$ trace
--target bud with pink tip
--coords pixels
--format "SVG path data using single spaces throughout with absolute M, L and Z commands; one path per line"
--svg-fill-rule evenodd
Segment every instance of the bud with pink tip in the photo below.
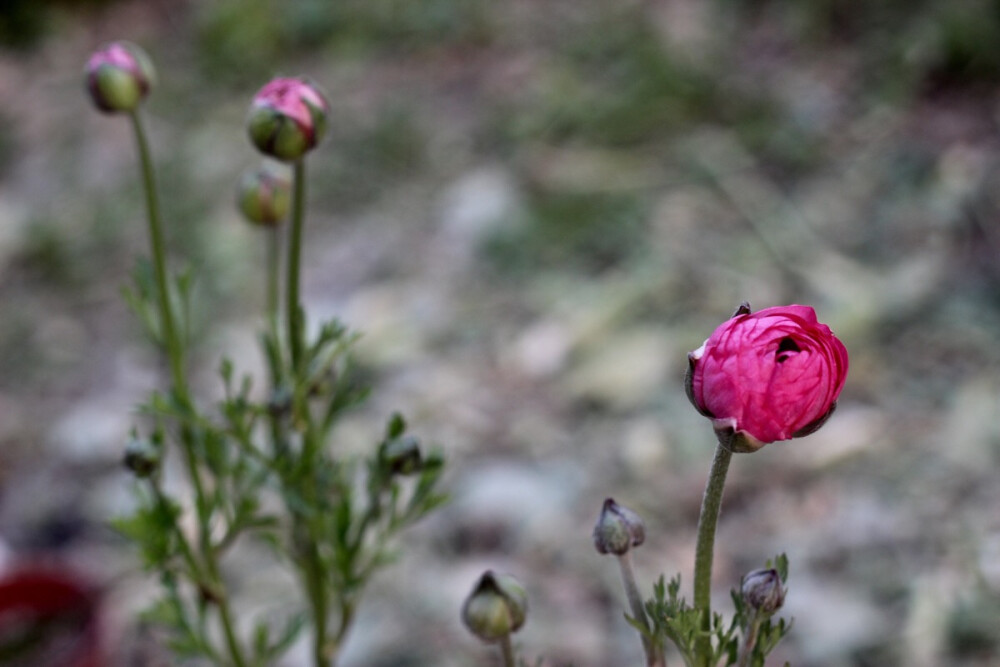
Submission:
M 248 133 L 255 146 L 265 154 L 286 162 L 296 161 L 318 144 L 325 132 L 327 119 L 330 108 L 326 98 L 312 82 L 304 78 L 276 78 L 263 86 L 253 99 L 247 120 Z
M 117 41 L 107 45 L 92 54 L 87 63 L 85 70 L 87 90 L 98 109 L 106 113 L 127 112 L 134 111 L 150 91 L 156 80 L 155 70 L 151 60 L 144 50 L 134 44 L 124 41 Z
M 240 210 L 249 221 L 258 225 L 272 227 L 279 225 L 287 216 L 290 205 L 290 180 L 268 168 L 261 167 L 245 172 L 239 183 L 237 194 L 237 203 Z

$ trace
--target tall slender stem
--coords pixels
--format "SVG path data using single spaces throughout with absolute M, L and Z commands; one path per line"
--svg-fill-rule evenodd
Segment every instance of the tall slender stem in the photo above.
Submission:
M 294 163 L 293 172 L 293 193 L 291 227 L 288 250 L 287 273 L 287 288 L 286 306 L 289 343 L 293 368 L 297 369 L 301 356 L 303 344 L 302 319 L 300 299 L 300 264 L 304 217 L 305 193 L 305 160 L 301 158 Z
M 191 403 L 184 362 L 185 352 L 184 341 L 179 337 L 166 267 L 166 245 L 164 240 L 153 166 L 146 136 L 139 113 L 135 109 L 130 114 L 141 167 L 148 218 L 151 249 L 160 318 L 160 333 L 170 368 L 172 388 L 175 398 L 182 407 L 189 408 Z M 216 603 L 231 659 L 236 667 L 245 667 L 247 663 L 236 638 L 228 600 L 224 593 L 210 531 L 210 508 L 198 465 L 195 449 L 197 436 L 190 424 L 181 424 L 182 449 L 188 474 L 194 488 L 200 529 L 199 541 L 200 555 L 204 563 L 204 574 L 211 580 L 206 582 L 220 593 Z M 198 578 L 200 570 L 191 550 L 188 546 L 185 556 L 194 577 Z
M 715 536 L 725 482 L 732 455 L 732 451 L 720 443 L 717 447 L 711 466 L 702 503 L 697 532 L 694 578 L 694 606 L 702 612 L 702 631 L 696 643 L 696 656 L 700 666 L 710 667 L 711 645 L 711 607 L 710 609 L 712 568 Z
M 277 329 L 279 302 L 279 283 L 281 240 L 281 232 L 280 227 L 276 226 L 268 231 L 266 240 L 267 252 L 267 280 L 266 315 L 268 324 L 273 329 Z
M 153 168 L 145 132 L 137 110 L 130 113 L 140 160 L 148 218 L 152 258 L 158 293 L 158 303 L 160 314 L 161 333 L 171 369 L 171 376 L 175 391 L 182 394 L 186 393 L 186 385 L 184 371 L 184 356 L 182 342 L 178 336 L 170 294 L 166 268 L 166 254 Z
M 641 626 L 644 630 L 649 631 L 649 626 L 642 599 L 637 585 L 631 558 L 631 553 L 627 551 L 617 557 L 620 568 L 623 584 L 633 617 Z M 642 634 L 641 639 L 648 667 L 666 667 L 665 663 L 654 645 L 646 634 Z
M 510 634 L 506 634 L 500 639 L 499 643 L 504 667 L 516 667 L 515 657 Z

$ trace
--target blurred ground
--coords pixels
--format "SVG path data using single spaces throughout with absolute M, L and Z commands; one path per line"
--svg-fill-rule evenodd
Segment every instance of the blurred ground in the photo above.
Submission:
M 210 3 L 10 3 L 0 22 L 0 203 L 0 537 L 14 555 L 56 549 L 106 581 L 123 657 L 146 646 L 129 624 L 155 588 L 106 522 L 129 505 L 129 479 L 117 464 L 135 405 L 160 378 L 156 361 L 118 297 L 145 233 L 128 126 L 89 109 L 79 75 L 88 53 L 105 40 L 127 38 L 147 48 L 162 79 L 147 108 L 175 257 L 194 266 L 200 279 L 202 394 L 217 390 L 212 373 L 222 352 L 250 371 L 259 366 L 254 340 L 263 288 L 261 239 L 237 219 L 230 194 L 240 172 L 257 160 L 241 127 L 246 104 L 257 87 L 274 74 L 309 73 L 333 101 L 331 136 L 312 161 L 305 297 L 315 315 L 337 315 L 365 333 L 358 357 L 377 387 L 374 399 L 344 424 L 338 446 L 357 449 L 376 441 L 382 419 L 395 408 L 448 453 L 453 504 L 406 536 L 400 563 L 379 578 L 364 605 L 343 666 L 491 664 L 492 653 L 465 634 L 457 619 L 461 600 L 485 567 L 510 571 L 527 583 L 532 607 L 520 643 L 526 656 L 585 667 L 639 664 L 639 643 L 624 621 L 616 567 L 592 550 L 589 534 L 603 499 L 610 495 L 644 515 L 650 539 L 635 556 L 643 584 L 678 571 L 690 581 L 698 503 L 714 444 L 709 425 L 688 406 L 680 384 L 686 356 L 744 298 L 758 308 L 794 302 L 812 304 L 849 347 L 852 369 L 838 412 L 820 433 L 734 460 L 719 532 L 715 590 L 721 593 L 779 550 L 792 560 L 787 611 L 797 622 L 779 657 L 797 666 L 994 665 L 1000 661 L 1000 374 L 1000 3 L 992 1 L 619 0 L 423 0 L 219 0 Z M 273 593 L 246 585 L 248 609 Z

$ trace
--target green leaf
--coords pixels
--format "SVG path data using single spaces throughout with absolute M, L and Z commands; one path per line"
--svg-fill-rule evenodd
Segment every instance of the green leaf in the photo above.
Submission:
M 401 413 L 395 411 L 387 422 L 386 431 L 386 440 L 392 440 L 401 436 L 406 431 L 407 425 L 405 420 Z
M 298 613 L 289 618 L 277 640 L 268 649 L 268 657 L 273 660 L 279 657 L 289 649 L 296 639 L 306 624 L 307 617 L 305 613 Z
M 137 544 L 141 552 L 144 566 L 148 569 L 162 568 L 177 552 L 176 537 L 176 522 L 181 513 L 180 507 L 171 500 L 139 507 L 132 516 L 115 518 L 111 522 L 111 527 Z

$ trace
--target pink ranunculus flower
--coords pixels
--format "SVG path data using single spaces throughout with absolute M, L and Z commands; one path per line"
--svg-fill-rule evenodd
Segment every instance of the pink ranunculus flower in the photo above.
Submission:
M 686 387 L 688 396 L 699 412 L 712 419 L 718 436 L 735 451 L 755 451 L 767 443 L 807 435 L 820 427 L 834 410 L 848 373 L 848 353 L 826 324 L 819 323 L 812 307 L 797 305 L 767 308 L 752 314 L 747 304 L 743 304 L 733 317 L 720 325 L 698 349 L 690 353 Z
M 307 78 L 275 78 L 263 86 L 253 98 L 247 120 L 248 131 L 252 141 L 261 152 L 286 162 L 295 161 L 317 145 L 325 132 L 327 117 L 330 109 L 328 101 L 316 86 Z
M 85 79 L 87 90 L 98 109 L 108 113 L 133 111 L 146 96 L 155 83 L 155 70 L 149 56 L 137 45 L 124 41 L 118 41 L 106 45 L 91 55 L 85 67 Z

